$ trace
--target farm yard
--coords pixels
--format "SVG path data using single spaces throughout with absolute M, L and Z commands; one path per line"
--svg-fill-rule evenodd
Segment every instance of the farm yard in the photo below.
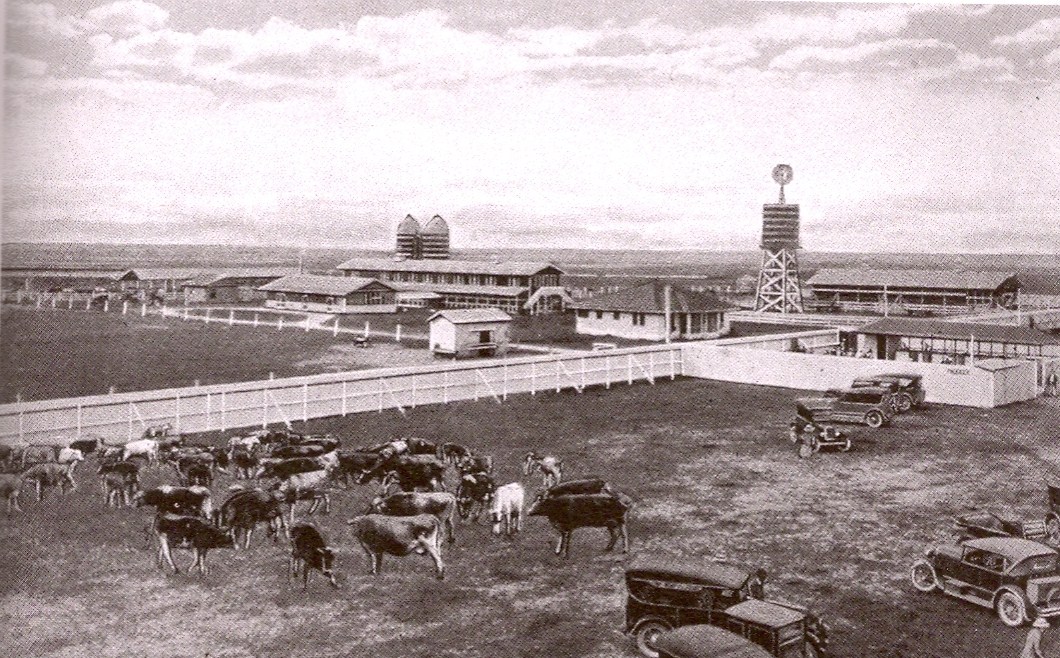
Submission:
M 811 606 L 830 624 L 834 657 L 930 658 L 1016 655 L 1026 631 L 1006 629 L 991 612 L 951 598 L 916 593 L 908 581 L 908 567 L 929 543 L 949 540 L 951 515 L 978 505 L 1027 519 L 1043 518 L 1046 505 L 1042 478 L 1057 461 L 1058 408 L 1038 401 L 989 411 L 937 406 L 898 418 L 890 429 L 856 428 L 853 451 L 798 460 L 786 434 L 795 391 L 681 379 L 673 382 L 512 398 L 503 405 L 481 401 L 319 420 L 295 428 L 335 434 L 350 448 L 405 436 L 460 442 L 495 458 L 497 483 L 522 480 L 532 497 L 541 480 L 522 476 L 520 460 L 529 448 L 563 458 L 566 478 L 599 475 L 638 501 L 630 522 L 631 554 L 650 551 L 728 561 L 769 570 L 768 595 Z M 1 653 L 40 656 L 453 656 L 635 656 L 633 644 L 622 635 L 624 591 L 621 574 L 628 555 L 602 553 L 607 534 L 601 530 L 578 530 L 568 561 L 551 555 L 554 534 L 540 517 L 525 518 L 523 532 L 511 542 L 490 536 L 488 525 L 459 525 L 456 546 L 444 546 L 447 579 L 436 582 L 426 557 L 388 558 L 379 577 L 367 575 L 367 560 L 348 532 L 345 520 L 363 512 L 375 487 L 334 491 L 331 515 L 314 517 L 338 548 L 339 590 L 332 590 L 318 574 L 307 592 L 286 580 L 286 551 L 256 534 L 250 551 L 213 551 L 208 578 L 158 571 L 146 532 L 152 510 L 105 509 L 91 461 L 78 472 L 79 489 L 64 499 L 53 493 L 40 504 L 23 497 L 24 512 L 0 524 Z M 144 487 L 175 481 L 170 469 L 149 471 Z M 215 497 L 223 499 L 228 478 L 214 484 Z M 1057 640 L 1047 635 L 1046 654 L 1057 651 Z M 183 567 L 191 560 L 183 551 L 175 557 Z

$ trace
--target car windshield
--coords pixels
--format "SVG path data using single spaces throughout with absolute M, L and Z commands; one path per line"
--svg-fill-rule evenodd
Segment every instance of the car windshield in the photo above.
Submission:
M 1010 570 L 1010 573 L 1014 575 L 1028 575 L 1035 576 L 1051 574 L 1055 573 L 1057 569 L 1057 554 L 1044 554 L 1025 559 Z

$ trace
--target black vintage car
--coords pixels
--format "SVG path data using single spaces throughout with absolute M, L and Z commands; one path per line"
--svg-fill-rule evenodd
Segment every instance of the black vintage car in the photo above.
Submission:
M 698 559 L 684 559 L 660 556 L 640 555 L 626 569 L 627 598 L 626 611 L 626 632 L 633 636 L 642 655 L 653 658 L 659 655 L 655 643 L 662 632 L 688 625 L 707 624 L 728 628 L 761 645 L 768 639 L 772 646 L 788 646 L 776 637 L 789 634 L 795 628 L 793 619 L 798 618 L 799 651 L 771 654 L 787 658 L 823 656 L 827 640 L 825 627 L 817 617 L 798 607 L 771 601 L 763 601 L 765 573 Z M 752 618 L 740 618 L 740 605 L 753 600 L 776 612 L 785 622 L 780 629 L 764 625 Z
M 873 387 L 878 387 L 882 386 L 893 387 L 897 411 L 901 413 L 923 406 L 926 396 L 926 392 L 922 384 L 922 375 L 911 373 L 884 373 L 871 376 L 859 377 L 852 384 L 852 388 Z
M 954 518 L 954 529 L 958 537 L 958 541 L 964 541 L 968 539 L 991 537 L 1016 537 L 1035 540 L 1042 540 L 1046 538 L 1046 522 L 1042 520 L 1026 520 L 1022 521 L 1004 518 L 992 512 L 980 510 L 976 510 L 961 515 Z

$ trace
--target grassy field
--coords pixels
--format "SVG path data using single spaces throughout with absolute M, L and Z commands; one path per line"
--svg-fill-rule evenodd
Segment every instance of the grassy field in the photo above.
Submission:
M 431 362 L 431 355 L 423 349 L 408 349 L 378 340 L 368 349 L 353 348 L 354 335 L 340 333 L 336 338 L 328 332 L 225 325 L 130 314 L 23 308 L 5 305 L 0 330 L 0 402 L 13 402 L 19 393 L 26 400 L 108 393 L 112 385 L 118 392 L 193 385 L 197 379 L 202 385 L 267 378 L 272 371 L 278 377 L 396 365 L 409 365 Z
M 970 505 L 983 505 L 1024 518 L 1042 518 L 1045 509 L 1042 475 L 1056 461 L 1057 408 L 1038 402 L 991 411 L 935 406 L 881 430 L 857 429 L 855 450 L 798 461 L 784 433 L 794 391 L 689 380 L 602 390 L 514 397 L 503 405 L 482 401 L 314 421 L 306 429 L 336 433 L 354 447 L 401 435 L 460 441 L 496 457 L 499 482 L 522 480 L 519 459 L 530 448 L 561 456 L 571 477 L 601 475 L 638 500 L 631 522 L 632 553 L 649 551 L 725 560 L 769 569 L 771 596 L 812 605 L 832 625 L 834 655 L 843 658 L 1016 656 L 1025 631 L 1005 629 L 991 612 L 956 600 L 914 592 L 906 570 L 928 543 L 947 540 L 950 516 Z M 457 545 L 443 549 L 448 569 L 446 581 L 435 581 L 426 557 L 388 558 L 379 577 L 367 576 L 365 558 L 347 532 L 344 521 L 362 511 L 371 492 L 361 489 L 335 492 L 332 515 L 316 517 L 339 550 L 340 590 L 332 590 L 318 578 L 306 593 L 286 581 L 284 548 L 257 539 L 249 552 L 212 552 L 213 573 L 207 579 L 157 572 L 144 531 L 150 510 L 104 510 L 94 474 L 85 468 L 76 493 L 25 504 L 26 513 L 0 523 L 0 655 L 65 656 L 344 656 L 619 657 L 636 655 L 623 634 L 623 555 L 602 553 L 607 534 L 601 530 L 578 530 L 569 561 L 551 555 L 552 532 L 541 518 L 527 519 L 522 535 L 510 542 L 490 536 L 486 526 L 460 525 Z M 146 485 L 173 479 L 169 473 L 153 472 Z M 1049 637 L 1046 654 L 1057 651 L 1057 639 Z M 222 480 L 214 488 L 220 498 L 229 481 Z M 541 482 L 525 480 L 532 494 Z

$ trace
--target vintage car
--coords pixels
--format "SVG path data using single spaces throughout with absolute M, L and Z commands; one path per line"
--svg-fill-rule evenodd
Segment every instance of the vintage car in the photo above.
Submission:
M 1045 520 L 1047 540 L 1054 545 L 1060 545 L 1060 485 L 1047 484 L 1047 489 L 1049 508 Z
M 774 601 L 750 599 L 725 610 L 721 616 L 723 627 L 748 639 L 767 650 L 769 655 L 779 658 L 822 658 L 826 657 L 827 635 L 824 625 L 817 617 L 800 607 Z
M 833 422 L 864 424 L 875 429 L 891 422 L 894 414 L 889 390 L 877 388 L 847 389 L 835 397 L 799 398 L 796 402 L 797 414 L 808 418 L 816 423 Z
M 1003 518 L 989 511 L 976 510 L 954 518 L 954 529 L 958 536 L 958 541 L 964 541 L 968 539 L 991 537 L 1017 537 L 1041 541 L 1046 537 L 1046 522 L 1042 520 L 1019 521 Z
M 791 441 L 799 446 L 799 455 L 804 458 L 823 449 L 829 448 L 835 448 L 842 452 L 846 452 L 850 450 L 853 444 L 849 434 L 829 425 L 821 425 L 801 414 L 805 410 L 799 409 L 797 404 L 797 414 L 789 423 L 789 437 Z
M 914 561 L 910 571 L 913 587 L 922 592 L 938 591 L 994 610 L 1004 624 L 1016 628 L 1035 617 L 1048 617 L 1060 614 L 1060 578 L 1057 574 L 1058 552 L 1039 542 L 1013 537 L 987 537 L 927 549 L 925 557 Z
M 708 625 L 692 625 L 661 633 L 655 642 L 655 647 L 660 658 L 770 658 L 772 655 L 760 646 L 732 632 L 716 626 Z
M 739 567 L 696 559 L 684 559 L 661 556 L 638 555 L 626 569 L 627 598 L 626 609 L 626 632 L 632 635 L 642 655 L 653 658 L 659 654 L 653 644 L 662 632 L 683 626 L 699 624 L 726 625 L 730 620 L 727 612 L 745 601 L 764 598 L 764 570 L 751 571 Z M 805 621 L 807 639 L 811 638 L 823 648 L 826 643 L 826 630 L 816 617 L 793 606 L 771 602 L 775 606 L 797 611 Z M 802 656 L 794 653 L 782 655 Z
M 898 412 L 903 413 L 915 408 L 920 408 L 924 404 L 926 392 L 922 384 L 922 375 L 909 373 L 885 373 L 876 375 L 859 377 L 854 380 L 851 387 L 858 388 L 888 386 L 893 386 L 896 404 Z

